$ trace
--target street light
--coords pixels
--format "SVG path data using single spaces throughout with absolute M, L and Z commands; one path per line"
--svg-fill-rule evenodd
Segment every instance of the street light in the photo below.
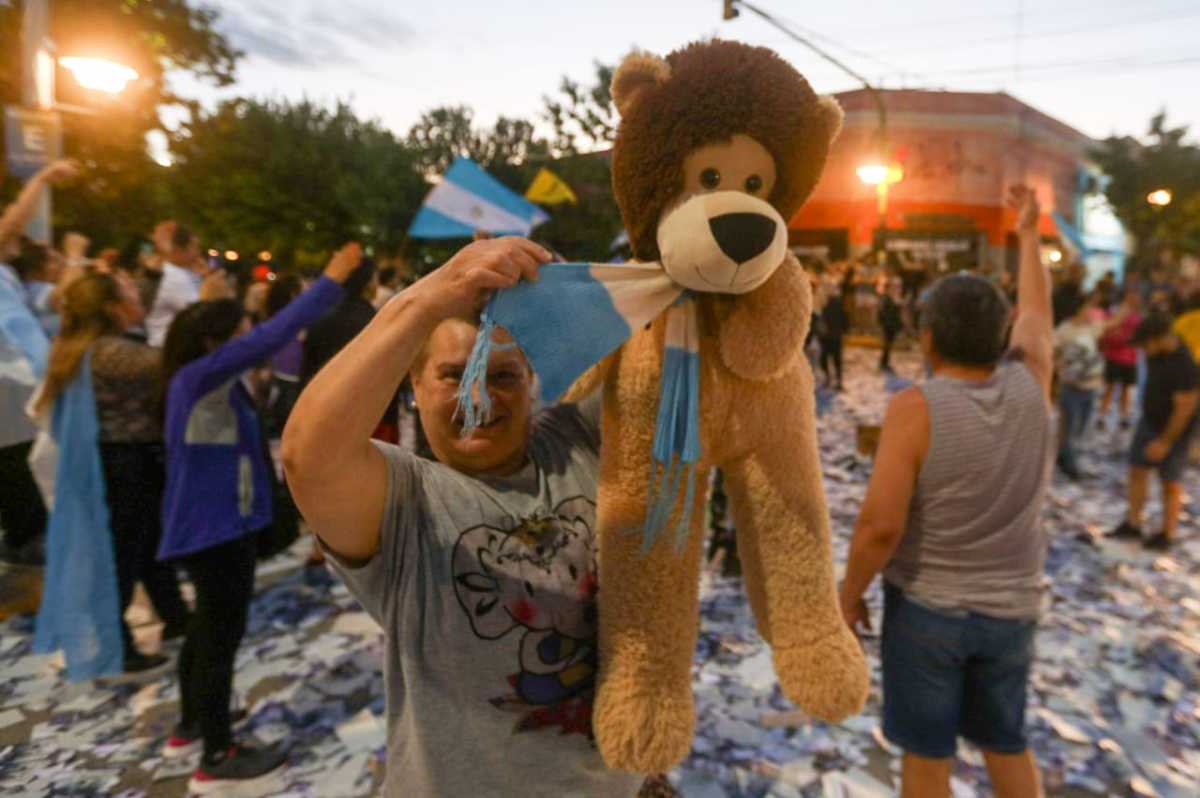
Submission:
M 888 165 L 878 162 L 873 162 L 857 167 L 856 172 L 861 182 L 868 186 L 874 186 L 877 194 L 877 206 L 879 217 L 879 248 L 886 254 L 887 216 L 888 192 L 891 184 L 900 182 L 903 178 L 903 171 L 900 165 L 896 164 Z
M 59 59 L 59 63 L 71 72 L 82 87 L 116 95 L 125 89 L 128 83 L 138 78 L 138 73 L 130 67 L 103 59 L 87 57 L 64 57 Z
M 881 164 L 873 163 L 861 166 L 857 168 L 856 172 L 859 178 L 865 185 L 872 186 L 878 186 L 886 181 L 888 173 L 888 166 Z
M 1146 199 L 1149 204 L 1161 207 L 1169 205 L 1173 198 L 1171 191 L 1167 189 L 1158 189 L 1149 193 Z
M 45 159 L 57 157 L 61 148 L 61 134 L 60 111 L 95 113 L 92 109 L 58 104 L 55 95 L 54 45 L 50 38 L 50 0 L 26 0 L 23 4 L 21 31 L 22 97 L 23 108 L 17 112 L 21 115 L 34 118 L 31 123 L 54 131 L 53 144 L 39 148 Z M 71 71 L 82 86 L 114 94 L 120 92 L 138 74 L 128 67 L 99 59 L 67 57 L 57 61 Z M 27 233 L 33 240 L 48 244 L 51 237 L 51 191 L 48 186 L 40 194 L 34 214 L 27 228 Z M 25 131 L 17 130 L 18 136 Z

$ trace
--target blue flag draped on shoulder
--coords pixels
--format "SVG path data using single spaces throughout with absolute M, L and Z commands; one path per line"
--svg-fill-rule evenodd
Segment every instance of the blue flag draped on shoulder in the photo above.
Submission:
M 439 184 L 430 191 L 408 230 L 409 237 L 431 239 L 468 238 L 480 230 L 496 235 L 529 235 L 533 228 L 549 219 L 547 213 L 517 193 L 509 189 L 469 158 L 459 157 L 452 163 Z
M 47 527 L 47 562 L 42 600 L 36 623 L 34 649 L 37 654 L 63 650 L 70 681 L 120 673 L 123 669 L 123 645 L 121 633 L 119 600 L 103 474 L 98 451 L 98 424 L 88 352 L 83 359 L 76 377 L 54 403 L 51 431 L 59 449 L 54 507 Z

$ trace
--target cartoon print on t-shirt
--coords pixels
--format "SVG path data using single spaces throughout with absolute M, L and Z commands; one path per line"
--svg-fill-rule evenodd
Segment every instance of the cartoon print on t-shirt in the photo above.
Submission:
M 519 714 L 514 733 L 556 726 L 564 733 L 591 734 L 592 701 L 596 669 L 596 569 L 594 543 L 591 527 L 595 514 L 595 503 L 581 496 L 560 502 L 552 514 L 523 518 L 508 530 L 482 524 L 462 532 L 453 550 L 452 567 L 456 596 L 478 638 L 496 641 L 519 629 L 518 670 L 507 677 L 512 692 L 490 699 L 495 708 Z

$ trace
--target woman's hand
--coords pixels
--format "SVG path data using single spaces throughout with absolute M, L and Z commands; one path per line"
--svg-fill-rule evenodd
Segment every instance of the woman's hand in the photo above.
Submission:
M 334 254 L 324 270 L 323 275 L 340 284 L 345 282 L 361 263 L 363 254 L 361 246 L 355 241 L 344 245 Z

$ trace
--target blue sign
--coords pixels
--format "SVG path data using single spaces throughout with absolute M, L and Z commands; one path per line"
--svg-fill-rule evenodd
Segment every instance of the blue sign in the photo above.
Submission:
M 51 162 L 61 157 L 62 149 L 62 129 L 59 113 L 51 111 L 35 111 L 8 105 L 5 110 L 5 141 L 7 166 L 9 173 L 23 180 L 27 180 Z

